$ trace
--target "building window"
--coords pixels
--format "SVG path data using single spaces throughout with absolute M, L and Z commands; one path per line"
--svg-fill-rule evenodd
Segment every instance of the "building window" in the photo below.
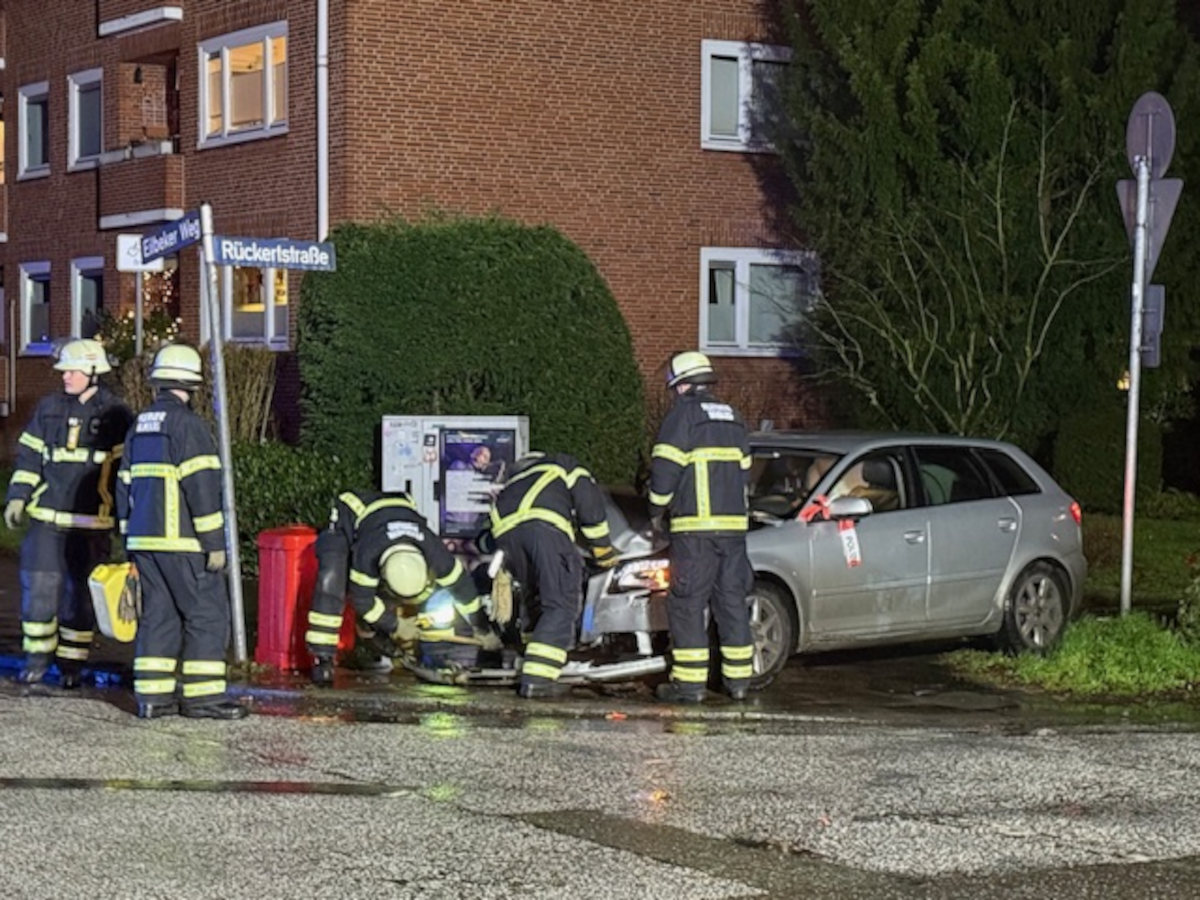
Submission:
M 49 174 L 48 99 L 49 95 L 48 82 L 42 82 L 18 88 L 18 116 L 20 131 L 18 146 L 18 178 L 42 177 Z
M 742 151 L 771 151 L 770 138 L 782 108 L 781 100 L 782 74 L 791 58 L 791 48 L 777 46 L 729 41 L 703 40 L 702 45 L 702 75 L 701 146 L 707 149 Z
M 211 39 L 200 44 L 200 148 L 274 136 L 287 131 L 287 22 L 276 23 Z
M 819 272 L 815 254 L 806 252 L 735 248 L 705 248 L 701 250 L 700 320 L 701 346 L 708 351 L 730 355 L 777 355 L 798 349 L 799 339 L 797 328 L 811 309 L 819 291 Z
M 288 349 L 288 287 L 286 270 L 223 266 L 220 268 L 221 290 L 226 331 L 225 338 L 233 341 L 263 344 L 275 349 Z M 202 329 L 207 333 L 207 322 Z
M 52 351 L 50 328 L 50 262 L 22 262 L 19 267 L 21 310 L 21 353 L 33 355 L 47 355 Z
M 102 69 L 96 68 L 73 74 L 68 77 L 69 136 L 68 159 L 68 170 L 75 170 L 95 167 L 102 150 Z
M 71 335 L 86 338 L 93 338 L 100 328 L 103 311 L 103 275 L 104 261 L 102 257 L 87 257 L 71 260 Z

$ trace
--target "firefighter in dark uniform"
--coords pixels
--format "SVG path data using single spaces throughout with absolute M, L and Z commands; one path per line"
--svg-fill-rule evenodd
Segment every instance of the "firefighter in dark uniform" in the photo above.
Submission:
M 190 717 L 240 719 L 249 711 L 227 696 L 226 653 L 231 630 L 230 605 L 222 572 L 226 564 L 220 459 L 210 427 L 189 407 L 191 397 L 203 380 L 201 359 L 195 348 L 169 344 L 157 352 L 149 377 L 157 392 L 154 403 L 138 415 L 126 439 L 117 492 L 118 513 L 128 555 L 141 578 L 142 606 L 135 646 L 134 683 L 138 717 L 149 718 L 178 713 Z M 177 699 L 177 669 L 180 674 Z
M 668 614 L 673 646 L 670 681 L 659 686 L 658 698 L 672 702 L 701 702 L 705 698 L 709 664 L 707 613 L 711 609 L 720 641 L 722 687 L 734 700 L 744 700 L 752 673 L 753 641 L 746 599 L 754 581 L 745 541 L 748 517 L 746 491 L 750 461 L 746 430 L 738 413 L 708 392 L 716 377 L 708 357 L 695 351 L 676 354 L 669 363 L 666 386 L 677 395 L 661 426 L 652 454 L 649 501 L 655 530 L 662 530 L 664 517 L 670 520 L 670 582 Z
M 372 491 L 348 490 L 339 494 L 332 507 L 327 527 L 318 534 L 315 547 L 318 569 L 308 616 L 308 629 L 305 636 L 307 646 L 314 659 L 310 678 L 315 685 L 330 685 L 333 680 L 334 661 L 342 625 L 348 582 L 350 553 L 357 531 L 357 521 L 371 503 L 386 498 L 384 494 Z
M 490 510 L 490 539 L 504 555 L 504 566 L 514 579 L 538 596 L 539 612 L 525 649 L 518 692 L 521 697 L 531 699 L 560 697 L 570 689 L 558 680 L 576 636 L 576 626 L 581 607 L 584 575 L 582 558 L 576 546 L 577 530 L 583 534 L 598 565 L 606 568 L 618 562 L 611 540 L 603 495 L 589 471 L 570 455 L 531 453 L 519 459 Z
M 93 339 L 79 339 L 65 343 L 53 368 L 62 372 L 63 391 L 43 397 L 19 440 L 19 451 L 7 493 L 4 520 L 9 529 L 18 527 L 24 515 L 32 520 L 20 550 L 21 612 L 25 664 L 18 677 L 23 683 L 40 683 L 56 656 L 62 688 L 76 688 L 93 639 L 95 621 L 87 580 L 92 568 L 109 557 L 114 519 L 113 494 L 123 441 L 132 416 L 128 408 L 96 379 L 112 370 L 102 345 Z
M 358 619 L 399 645 L 454 643 L 475 645 L 490 642 L 490 626 L 470 573 L 429 527 L 412 501 L 405 495 L 383 495 L 366 505 L 356 519 L 350 557 L 350 597 Z M 440 588 L 450 592 L 450 617 L 435 624 L 420 616 L 426 602 Z

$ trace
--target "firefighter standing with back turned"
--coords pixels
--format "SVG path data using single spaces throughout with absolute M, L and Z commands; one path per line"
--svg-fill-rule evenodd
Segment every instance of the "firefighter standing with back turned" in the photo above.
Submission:
M 129 409 L 96 379 L 112 370 L 102 345 L 93 339 L 76 339 L 64 345 L 53 368 L 62 373 L 63 391 L 43 397 L 19 440 L 19 451 L 7 494 L 3 518 L 9 529 L 18 527 L 24 514 L 32 520 L 20 550 L 21 612 L 25 663 L 18 680 L 27 683 L 42 682 L 53 656 L 57 657 L 61 687 L 76 688 L 94 636 L 95 619 L 87 584 L 90 571 L 109 556 L 114 517 L 113 492 L 124 437 L 132 417 Z
M 668 598 L 668 618 L 673 641 L 670 681 L 658 686 L 657 697 L 668 702 L 700 703 L 705 699 L 709 664 L 709 648 L 706 613 L 711 607 L 720 643 L 722 685 L 732 699 L 744 700 L 752 673 L 753 642 L 746 599 L 754 578 L 744 542 L 748 519 L 746 489 L 750 461 L 745 425 L 734 410 L 708 393 L 716 378 L 709 358 L 699 351 L 677 353 L 669 362 L 666 387 L 677 395 L 662 424 L 651 457 L 650 504 L 655 530 L 662 530 L 664 517 L 669 515 L 670 545 L 670 588 Z
M 129 556 L 140 576 L 142 598 L 134 661 L 134 688 L 139 718 L 151 718 L 178 713 L 190 717 L 241 719 L 249 710 L 227 697 L 226 655 L 231 629 L 230 604 L 222 572 L 226 564 L 220 459 L 210 428 L 190 407 L 190 399 L 203 381 L 201 358 L 194 348 L 176 344 L 158 350 L 149 377 L 157 392 L 154 403 L 139 414 L 127 436 L 117 492 L 118 513 Z M 181 670 L 178 701 L 176 670 Z
M 568 454 L 530 453 L 518 460 L 491 508 L 491 536 L 504 555 L 504 565 L 516 580 L 538 595 L 541 610 L 525 649 L 518 694 L 527 700 L 562 697 L 570 688 L 558 680 L 576 636 L 576 623 L 582 602 L 583 564 L 575 543 L 577 527 L 590 544 L 595 560 L 604 568 L 619 561 L 611 543 L 603 496 L 589 471 Z

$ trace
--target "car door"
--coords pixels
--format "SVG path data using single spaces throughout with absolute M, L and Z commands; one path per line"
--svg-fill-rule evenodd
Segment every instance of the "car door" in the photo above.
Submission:
M 1021 510 L 1009 497 L 999 494 L 987 472 L 968 446 L 919 446 L 914 449 L 928 513 L 930 532 L 930 568 L 929 615 L 931 627 L 967 626 L 980 623 L 989 615 L 1021 530 Z
M 831 499 L 849 495 L 869 498 L 876 510 L 852 523 L 860 559 L 847 557 L 845 525 L 832 521 L 814 521 L 808 526 L 808 539 L 812 577 L 810 633 L 814 641 L 871 638 L 919 630 L 925 626 L 929 568 L 926 511 L 918 505 L 902 448 L 872 451 L 838 467 L 827 478 L 826 496 Z

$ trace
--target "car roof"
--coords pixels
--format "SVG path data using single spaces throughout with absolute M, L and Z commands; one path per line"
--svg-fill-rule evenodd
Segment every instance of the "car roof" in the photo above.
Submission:
M 1002 449 L 1010 452 L 1016 448 L 1012 444 L 992 439 L 922 433 L 867 431 L 825 431 L 782 430 L 778 431 L 757 431 L 749 435 L 750 444 L 754 447 L 770 447 L 784 449 L 813 450 L 843 455 L 883 446 L 912 445 L 966 446 Z

